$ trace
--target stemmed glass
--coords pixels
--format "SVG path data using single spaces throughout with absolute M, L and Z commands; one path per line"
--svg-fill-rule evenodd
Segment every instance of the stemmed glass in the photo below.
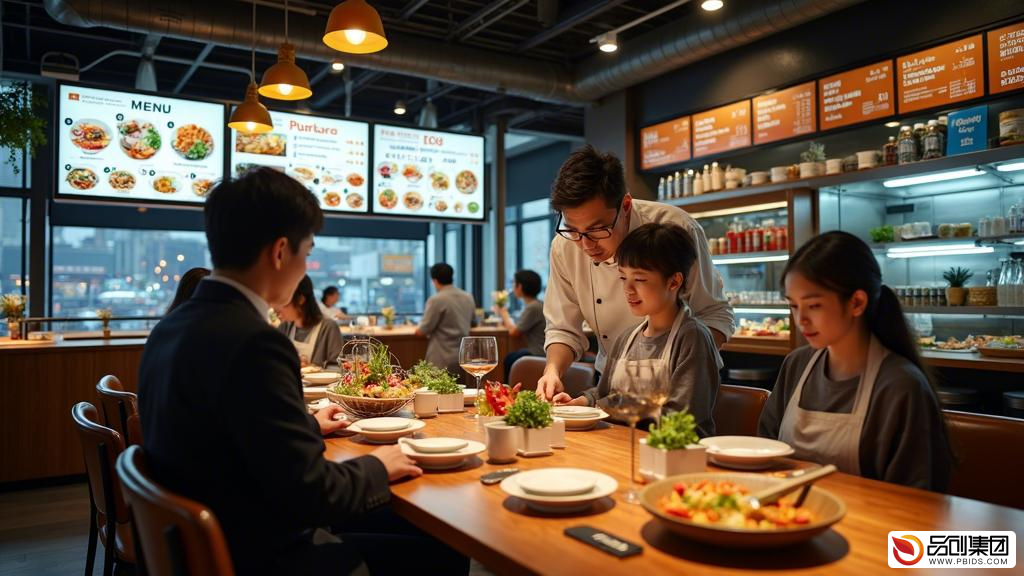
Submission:
M 626 377 L 619 382 L 613 382 L 613 389 L 606 399 L 607 403 L 606 409 L 614 418 L 627 422 L 630 427 L 629 489 L 626 494 L 625 501 L 632 504 L 639 504 L 640 500 L 636 487 L 635 479 L 636 423 L 643 417 L 650 414 L 653 410 L 660 407 L 655 401 L 656 397 L 653 390 L 662 386 L 654 377 L 652 366 L 628 362 L 623 373 Z
M 480 389 L 481 378 L 496 368 L 498 361 L 498 350 L 496 337 L 485 337 L 471 336 L 462 338 L 459 354 L 459 363 L 461 368 L 476 378 L 476 390 Z

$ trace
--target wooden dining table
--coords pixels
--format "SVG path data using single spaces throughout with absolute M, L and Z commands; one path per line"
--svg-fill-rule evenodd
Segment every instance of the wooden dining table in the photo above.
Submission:
M 453 470 L 424 472 L 421 477 L 392 484 L 392 505 L 395 511 L 429 534 L 478 561 L 497 574 L 574 574 L 643 576 L 657 574 L 731 574 L 772 572 L 871 575 L 886 569 L 889 531 L 965 530 L 1024 530 L 1024 511 L 839 473 L 820 479 L 815 485 L 834 493 L 847 505 L 846 516 L 830 529 L 807 542 L 780 549 L 746 550 L 718 548 L 687 540 L 665 528 L 640 505 L 625 503 L 624 496 L 629 486 L 629 428 L 602 423 L 595 430 L 566 432 L 566 449 L 555 449 L 550 456 L 518 459 L 514 464 L 487 464 L 485 452 Z M 536 512 L 519 499 L 506 494 L 498 485 L 484 486 L 480 475 L 511 466 L 524 470 L 552 467 L 576 467 L 602 472 L 618 480 L 617 493 L 594 503 L 588 511 L 565 515 Z M 565 528 L 587 525 L 644 547 L 641 554 L 620 559 L 564 535 Z M 465 414 L 446 414 L 427 419 L 417 437 L 454 437 L 485 441 L 485 433 Z M 365 454 L 377 448 L 358 434 L 327 438 L 325 457 L 335 462 Z M 775 474 L 811 464 L 787 459 L 764 473 Z M 709 471 L 721 470 L 709 465 Z

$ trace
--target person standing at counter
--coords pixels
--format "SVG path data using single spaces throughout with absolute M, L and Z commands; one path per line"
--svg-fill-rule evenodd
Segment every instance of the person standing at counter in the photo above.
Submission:
M 544 356 L 544 341 L 545 323 L 543 301 L 537 299 L 542 287 L 542 281 L 540 275 L 530 269 L 518 270 L 514 275 L 513 295 L 523 301 L 524 305 L 517 322 L 512 321 L 507 307 L 495 305 L 492 309 L 500 318 L 504 327 L 508 330 L 511 337 L 522 337 L 526 344 L 526 348 L 513 351 L 506 355 L 504 362 L 506 382 L 509 378 L 512 364 L 521 357 L 529 355 L 536 356 Z
M 275 311 L 282 322 L 278 327 L 279 331 L 286 335 L 295 347 L 302 366 L 310 365 L 325 367 L 330 363 L 336 363 L 343 346 L 343 342 L 338 325 L 330 318 L 323 315 L 315 297 L 312 280 L 307 274 L 299 283 L 289 303 L 281 308 L 275 307 Z
M 948 484 L 953 460 L 947 433 L 937 398 L 895 293 L 881 282 L 880 267 L 867 244 L 847 232 L 833 231 L 815 237 L 799 249 L 785 267 L 783 289 L 797 325 L 809 343 L 786 356 L 778 380 L 759 421 L 759 435 L 782 440 L 794 448 L 794 458 L 836 465 L 842 472 L 940 492 Z
M 323 316 L 332 319 L 340 319 L 345 315 L 345 311 L 334 307 L 340 299 L 340 293 L 337 287 L 332 285 L 323 289 L 321 298 L 318 302 L 318 306 Z
M 544 307 L 547 322 L 545 344 L 547 363 L 543 375 L 538 382 L 537 393 L 548 399 L 565 389 L 560 379 L 572 362 L 579 359 L 590 345 L 583 329 L 584 320 L 596 334 L 599 352 L 595 368 L 600 374 L 604 369 L 608 346 L 634 325 L 627 303 L 622 296 L 620 277 L 614 257 L 618 246 L 629 233 L 647 223 L 671 223 L 682 227 L 693 239 L 698 257 L 686 274 L 687 282 L 681 296 L 695 316 L 710 329 L 719 348 L 734 331 L 734 317 L 723 291 L 722 279 L 712 264 L 704 231 L 696 221 L 681 209 L 662 203 L 633 199 L 626 187 L 622 163 L 613 154 L 602 154 L 589 145 L 572 153 L 560 169 L 551 191 L 551 208 L 559 214 L 555 237 L 551 245 L 549 278 Z M 716 349 L 716 364 L 722 365 Z
M 472 295 L 458 288 L 453 285 L 454 269 L 446 263 L 435 263 L 430 270 L 432 283 L 437 293 L 427 300 L 422 319 L 415 333 L 429 339 L 425 359 L 436 366 L 447 369 L 453 374 L 459 374 L 459 350 L 462 338 L 468 336 L 475 316 L 475 301 Z

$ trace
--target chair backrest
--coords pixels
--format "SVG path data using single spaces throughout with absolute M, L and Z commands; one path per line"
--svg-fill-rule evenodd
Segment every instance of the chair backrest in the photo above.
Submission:
M 1021 480 L 1024 476 L 1024 420 L 1013 418 L 943 410 L 952 447 L 958 461 L 955 465 L 947 493 L 954 495 L 991 502 L 1000 505 L 1024 508 L 1024 493 L 1021 489 Z
M 713 413 L 716 435 L 735 435 L 756 436 L 758 423 L 763 407 L 769 396 L 769 392 L 763 389 L 750 387 L 722 384 L 719 389 Z
M 517 360 L 510 369 L 509 384 L 513 385 L 521 382 L 525 390 L 535 390 L 537 382 L 542 375 L 546 364 L 546 358 L 537 356 L 524 356 Z M 562 381 L 567 393 L 574 397 L 580 395 L 585 390 L 593 386 L 595 372 L 592 366 L 584 363 L 577 362 L 572 364 L 563 376 Z
M 106 375 L 98 382 L 96 389 L 100 399 L 102 416 L 104 425 L 117 431 L 125 440 L 128 445 L 142 445 L 141 427 L 133 431 L 129 426 L 128 422 L 130 417 L 138 414 L 137 395 L 131 392 L 125 391 L 118 378 L 112 375 Z
M 166 490 L 150 478 L 142 446 L 132 446 L 117 460 L 117 473 L 123 483 L 148 573 L 152 576 L 232 576 L 234 572 L 229 550 L 223 532 L 213 512 L 199 503 Z
M 120 485 L 115 472 L 116 458 L 125 450 L 121 436 L 114 430 L 100 424 L 96 407 L 87 402 L 80 402 L 73 407 L 72 415 L 82 446 L 92 498 L 98 512 L 109 518 L 114 518 L 119 525 L 129 522 L 129 516 Z

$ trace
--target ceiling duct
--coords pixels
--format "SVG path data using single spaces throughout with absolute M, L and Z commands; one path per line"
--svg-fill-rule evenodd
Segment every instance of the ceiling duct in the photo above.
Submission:
M 460 45 L 456 51 L 444 43 L 415 36 L 389 33 L 390 47 L 375 54 L 346 56 L 346 62 L 360 67 L 427 78 L 490 91 L 556 103 L 583 104 L 718 53 L 741 46 L 863 1 L 859 0 L 766 0 L 740 3 L 716 23 L 706 27 L 704 19 L 693 17 L 671 23 L 629 40 L 614 60 L 598 53 L 584 61 L 574 70 L 560 64 Z M 238 2 L 211 2 L 204 0 L 155 0 L 148 2 L 121 0 L 43 0 L 48 14 L 62 24 L 84 27 L 101 26 L 239 48 L 248 48 L 251 33 L 244 19 L 238 18 Z M 322 42 L 325 18 L 297 13 L 290 15 L 291 36 L 299 56 L 329 62 L 338 54 Z M 284 39 L 283 19 L 265 10 L 258 27 L 257 49 L 272 53 Z

